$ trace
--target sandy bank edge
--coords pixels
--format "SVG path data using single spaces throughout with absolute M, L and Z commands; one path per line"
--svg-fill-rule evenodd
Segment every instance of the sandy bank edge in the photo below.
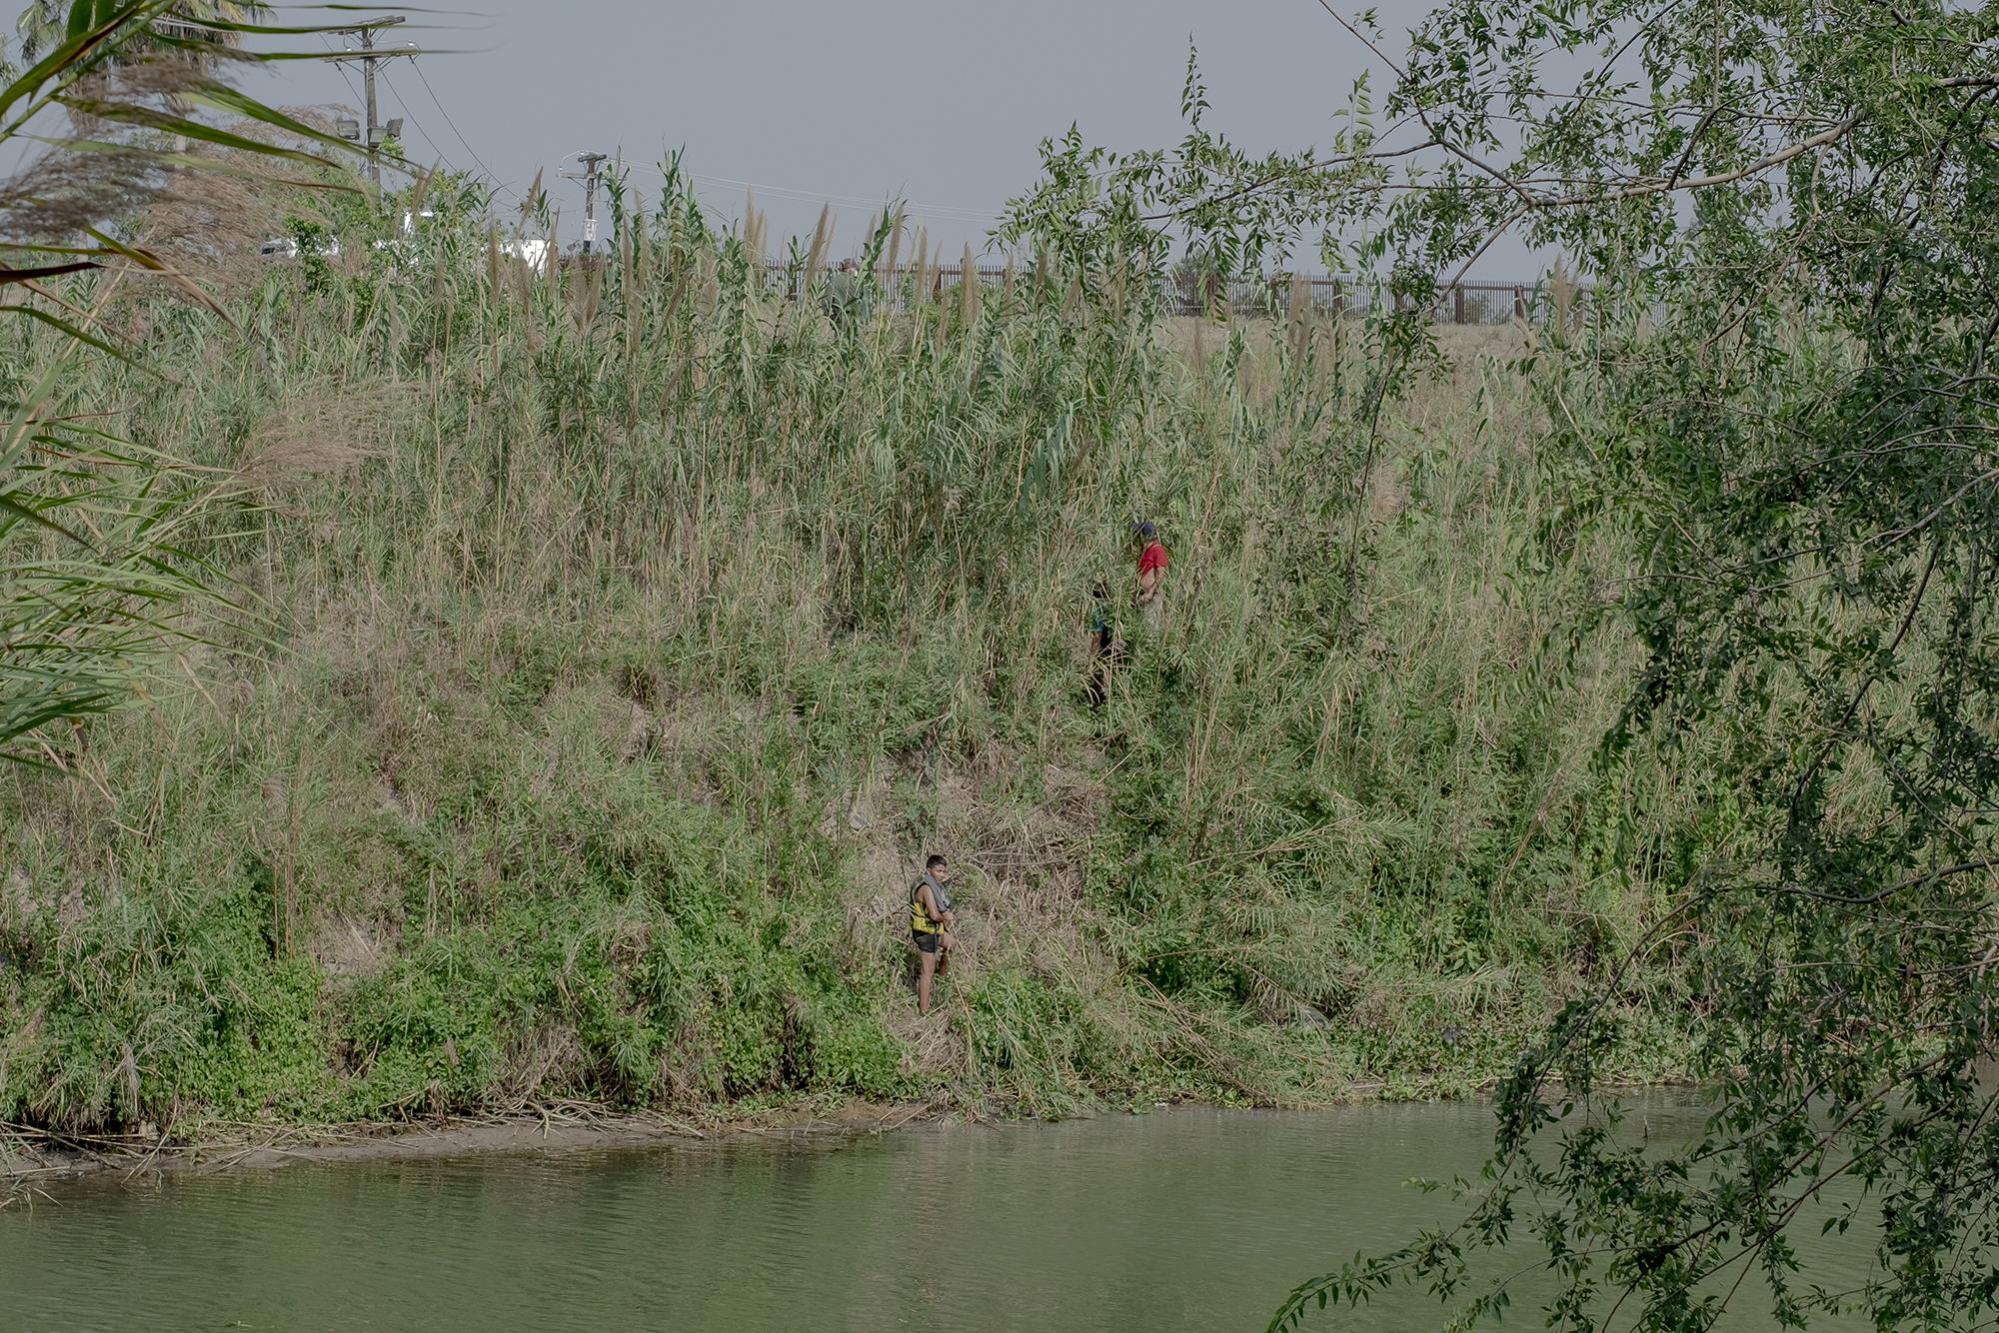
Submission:
M 165 1174 L 266 1170 L 306 1163 L 340 1164 L 495 1155 L 723 1144 L 752 1139 L 877 1134 L 912 1124 L 951 1120 L 989 1124 L 1036 1118 L 938 1097 L 914 1102 L 812 1101 L 751 1111 L 727 1106 L 682 1118 L 659 1113 L 627 1113 L 576 1105 L 500 1115 L 374 1124 L 305 1126 L 245 1125 L 215 1127 L 191 1142 L 156 1141 L 142 1137 L 64 1137 L 0 1122 L 0 1208 L 12 1197 L 52 1184 L 99 1179 L 141 1180 Z M 1623 1093 L 1684 1091 L 1697 1085 L 1687 1079 L 1658 1077 L 1603 1082 L 1602 1089 Z M 1381 1083 L 1355 1084 L 1343 1098 L 1288 1107 L 1292 1109 L 1326 1109 L 1379 1098 Z M 1471 1087 L 1437 1091 L 1416 1100 L 1452 1101 L 1490 1096 L 1497 1080 L 1488 1079 Z M 1200 1107 L 1214 1103 L 1150 1100 L 1152 1107 Z
M 762 1137 L 877 1133 L 953 1114 L 975 1121 L 987 1118 L 945 1101 L 893 1104 L 854 1102 L 835 1107 L 796 1107 L 708 1120 L 607 1112 L 526 1113 L 479 1119 L 445 1119 L 389 1125 L 342 1125 L 303 1127 L 243 1127 L 193 1142 L 158 1142 L 135 1136 L 67 1139 L 0 1128 L 0 1196 L 51 1184 L 117 1176 L 130 1180 L 166 1174 L 264 1170 L 305 1163 L 362 1163 L 500 1154 L 629 1149 L 724 1142 Z

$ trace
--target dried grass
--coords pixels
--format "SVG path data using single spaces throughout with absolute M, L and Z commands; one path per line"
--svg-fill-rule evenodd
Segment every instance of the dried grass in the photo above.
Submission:
M 278 489 L 318 478 L 349 473 L 369 460 L 385 455 L 393 444 L 398 408 L 395 395 L 379 385 L 365 394 L 331 388 L 291 395 L 257 425 L 246 442 L 235 474 L 241 483 L 255 490 Z

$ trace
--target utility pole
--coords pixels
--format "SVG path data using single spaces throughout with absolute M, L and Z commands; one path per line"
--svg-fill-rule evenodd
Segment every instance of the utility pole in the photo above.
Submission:
M 600 164 L 608 159 L 608 155 L 595 152 L 585 152 L 572 155 L 584 164 L 583 174 L 563 173 L 567 179 L 584 181 L 585 187 L 585 228 L 582 250 L 584 254 L 590 253 L 596 238 L 595 198 L 598 184 L 601 178 Z
M 358 60 L 362 64 L 365 93 L 365 136 L 362 141 L 368 153 L 370 179 L 379 190 L 381 180 L 380 162 L 377 154 L 382 141 L 381 126 L 378 120 L 375 65 L 378 60 L 414 55 L 412 51 L 396 51 L 378 54 L 375 49 L 374 34 L 376 30 L 406 23 L 407 15 L 387 15 L 364 24 L 336 31 L 358 36 L 362 55 L 337 57 L 336 63 Z M 391 132 L 400 131 L 401 121 L 391 121 Z

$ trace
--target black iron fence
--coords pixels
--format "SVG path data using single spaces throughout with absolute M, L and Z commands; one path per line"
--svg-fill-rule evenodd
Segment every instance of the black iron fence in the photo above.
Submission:
M 1263 279 L 1205 279 L 1174 284 L 1168 294 L 1170 303 L 1183 315 L 1201 314 L 1223 305 L 1234 314 L 1293 314 L 1306 312 L 1340 314 L 1366 311 L 1393 299 L 1384 285 L 1325 275 L 1280 275 Z M 1440 291 L 1430 314 L 1439 323 L 1479 325 L 1533 320 L 1548 296 L 1544 284 L 1479 280 L 1455 283 Z
M 1361 313 L 1392 299 L 1383 284 L 1325 275 L 1279 275 L 1262 279 L 1221 279 L 1212 277 L 1166 282 L 1162 290 L 1169 310 L 1184 315 L 1205 314 L 1220 307 L 1240 316 Z M 1558 280 L 1526 282 L 1473 280 L 1456 283 L 1440 291 L 1431 313 L 1435 322 L 1464 325 L 1490 325 L 1539 321 L 1549 308 L 1586 298 L 1586 290 Z M 955 292 L 965 277 L 958 264 L 882 269 L 876 275 L 882 295 L 899 309 L 921 288 L 933 300 Z M 1023 276 L 1023 271 L 996 265 L 977 265 L 971 270 L 981 284 L 996 289 Z M 768 279 L 775 285 L 791 285 L 794 297 L 802 296 L 807 285 L 802 272 L 772 263 Z

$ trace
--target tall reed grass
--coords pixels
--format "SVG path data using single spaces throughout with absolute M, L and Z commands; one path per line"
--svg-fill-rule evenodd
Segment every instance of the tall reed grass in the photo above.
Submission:
M 1163 1095 L 1276 1104 L 1470 1085 L 1504 1068 L 1548 1014 L 1646 926 L 1675 847 L 1729 836 L 1697 755 L 1593 763 L 1634 656 L 1626 636 L 1588 615 L 1627 560 L 1616 530 L 1575 524 L 1514 345 L 1467 338 L 1369 434 L 1370 358 L 1362 327 L 1301 312 L 1280 328 L 1161 327 L 1114 283 L 1037 267 L 981 292 L 937 296 L 924 281 L 844 326 L 764 282 L 763 237 L 717 234 L 674 185 L 603 265 L 534 274 L 449 210 L 393 262 L 352 241 L 330 282 L 274 268 L 239 311 L 250 345 L 204 310 L 159 299 L 126 311 L 169 377 L 161 385 L 109 363 L 69 390 L 65 410 L 102 411 L 229 479 L 202 548 L 281 626 L 270 643 L 220 625 L 182 692 L 91 728 L 60 775 L 10 774 L 0 807 L 0 1119 L 73 1129 L 265 1119 L 374 1119 L 576 1100 L 649 1107 L 788 1096 L 953 1097 L 1045 1112 Z M 1095 582 L 1130 587 L 1133 518 L 1158 521 L 1174 556 L 1162 629 L 1121 624 L 1128 648 L 1101 711 L 1087 705 L 1084 642 Z M 908 994 L 904 893 L 930 849 L 965 868 L 963 953 L 928 1023 Z M 1632 1069 L 1668 1068 L 1680 1031 L 1668 958 L 1631 982 Z M 862 274 L 903 245 L 934 261 L 897 217 L 877 231 Z M 806 260 L 813 280 L 830 265 L 823 225 Z M 27 333 L 4 349 L 13 368 L 38 355 Z

